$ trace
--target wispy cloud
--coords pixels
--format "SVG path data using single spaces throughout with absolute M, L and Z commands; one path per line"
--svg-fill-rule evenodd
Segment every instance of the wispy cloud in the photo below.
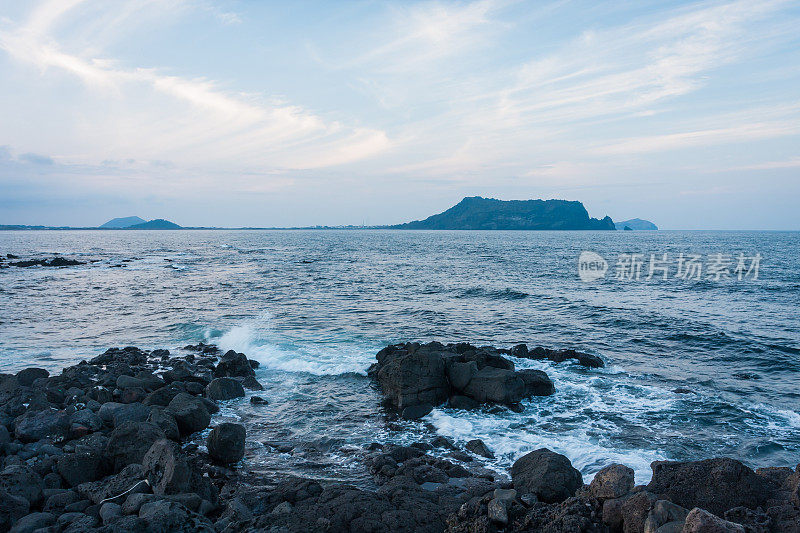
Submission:
M 26 23 L 15 31 L 0 33 L 0 47 L 17 60 L 33 65 L 45 74 L 52 69 L 68 72 L 82 81 L 94 96 L 116 100 L 115 116 L 92 122 L 93 133 L 85 137 L 85 150 L 97 153 L 96 158 L 123 158 L 166 159 L 195 165 L 204 163 L 237 166 L 246 165 L 277 168 L 315 168 L 357 161 L 386 149 L 390 144 L 385 131 L 361 127 L 350 127 L 337 121 L 329 121 L 299 106 L 272 104 L 221 90 L 214 81 L 206 79 L 191 79 L 165 74 L 160 69 L 141 67 L 123 67 L 116 60 L 66 51 L 51 32 L 61 18 L 80 5 L 90 3 L 85 0 L 56 1 L 45 3 L 35 10 Z M 91 163 L 92 156 L 75 153 L 73 159 Z M 147 2 L 149 8 L 158 9 L 157 3 Z M 92 149 L 102 146 L 103 155 Z

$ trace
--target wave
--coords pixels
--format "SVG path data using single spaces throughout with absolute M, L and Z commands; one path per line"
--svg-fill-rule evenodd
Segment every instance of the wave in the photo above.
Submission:
M 350 344 L 321 346 L 312 344 L 302 345 L 292 342 L 281 342 L 271 330 L 269 315 L 265 315 L 253 321 L 233 327 L 218 336 L 207 335 L 207 341 L 218 345 L 223 351 L 232 350 L 246 354 L 251 359 L 258 361 L 263 368 L 287 372 L 305 373 L 319 376 L 353 374 L 366 375 L 367 370 L 373 361 L 375 350 Z

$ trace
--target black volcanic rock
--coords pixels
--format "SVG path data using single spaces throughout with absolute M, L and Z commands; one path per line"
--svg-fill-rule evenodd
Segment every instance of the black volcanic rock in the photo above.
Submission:
M 554 392 L 553 384 L 544 372 L 533 370 L 515 371 L 513 362 L 501 356 L 499 350 L 490 346 L 478 347 L 465 343 L 443 345 L 437 341 L 425 344 L 409 343 L 387 346 L 376 355 L 378 362 L 370 368 L 369 373 L 379 384 L 387 402 L 399 410 L 404 418 L 412 418 L 407 408 L 425 405 L 427 410 L 418 415 L 423 417 L 431 408 L 442 404 L 449 398 L 452 407 L 473 408 L 480 403 L 494 403 L 514 406 L 523 399 L 532 396 L 548 395 Z
M 609 216 L 601 220 L 590 218 L 582 202 L 561 200 L 517 200 L 507 201 L 478 197 L 467 197 L 456 205 L 440 214 L 434 215 L 424 220 L 391 226 L 394 229 L 463 230 L 615 230 L 615 225 Z

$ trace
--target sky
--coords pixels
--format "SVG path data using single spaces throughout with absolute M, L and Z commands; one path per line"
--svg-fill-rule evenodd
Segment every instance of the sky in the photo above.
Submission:
M 188 0 L 0 0 L 0 224 L 98 225 L 113 217 L 167 218 L 185 226 L 288 226 L 396 223 L 423 218 L 474 195 L 504 199 L 557 198 L 582 201 L 592 217 L 647 218 L 665 229 L 800 229 L 800 2 L 789 0 L 682 2 L 638 0 L 609 2 L 481 0 L 459 2 Z

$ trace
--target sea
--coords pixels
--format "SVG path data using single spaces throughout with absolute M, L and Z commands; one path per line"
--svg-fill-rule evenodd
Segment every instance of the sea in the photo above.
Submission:
M 180 356 L 184 345 L 200 341 L 239 351 L 261 363 L 256 375 L 266 390 L 227 402 L 216 418 L 242 421 L 248 432 L 245 466 L 255 473 L 305 476 L 370 483 L 359 457 L 371 442 L 411 443 L 442 435 L 460 443 L 481 438 L 496 455 L 479 463 L 502 474 L 524 453 L 544 446 L 567 456 L 588 481 L 605 464 L 622 463 L 634 468 L 638 484 L 651 479 L 651 461 L 731 456 L 753 467 L 798 465 L 800 454 L 800 232 L 592 231 L 187 230 L 179 231 L 0 231 L 0 253 L 33 259 L 60 254 L 87 264 L 61 268 L 0 268 L 0 373 L 37 365 L 53 372 L 114 347 L 166 348 Z M 389 343 L 436 341 L 507 347 L 524 342 L 530 347 L 571 348 L 600 356 L 607 366 L 591 370 L 570 362 L 514 360 L 518 368 L 543 369 L 555 383 L 555 395 L 526 400 L 521 414 L 496 406 L 466 412 L 439 407 L 419 421 L 401 421 L 385 408 L 367 371 L 379 350 Z M 251 405 L 250 395 L 264 396 L 269 405 Z M 578 260 L 593 257 L 591 268 Z

